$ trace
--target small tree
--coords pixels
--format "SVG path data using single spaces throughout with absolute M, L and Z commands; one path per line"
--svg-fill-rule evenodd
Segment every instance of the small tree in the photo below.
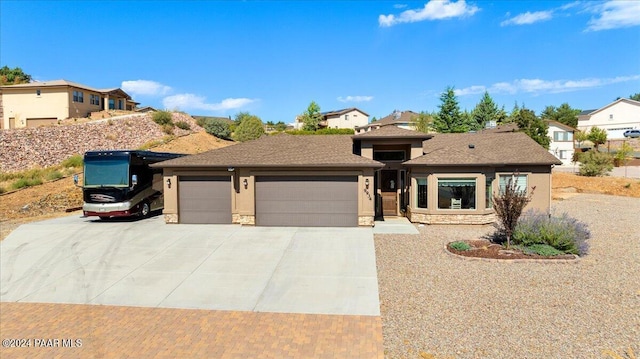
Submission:
M 616 163 L 616 165 L 620 166 L 626 166 L 627 162 L 634 150 L 633 147 L 626 142 L 624 142 L 620 148 L 617 151 L 614 157 L 614 159 Z
M 247 141 L 259 138 L 265 133 L 264 126 L 262 122 L 259 117 L 252 115 L 245 117 L 237 128 L 234 134 L 234 139 L 241 142 Z
M 590 130 L 587 136 L 587 139 L 593 143 L 596 151 L 598 151 L 598 146 L 605 143 L 607 139 L 607 134 L 605 130 L 594 126 Z
M 509 179 L 505 187 L 500 189 L 499 193 L 492 196 L 492 201 L 500 229 L 506 237 L 507 243 L 506 248 L 510 248 L 511 237 L 516 227 L 518 220 L 527 204 L 531 201 L 535 187 L 532 187 L 531 191 L 528 195 L 526 189 L 520 190 L 513 176 Z
M 591 150 L 584 153 L 580 156 L 580 160 L 581 164 L 579 170 L 579 174 L 582 176 L 587 176 L 591 177 L 598 176 L 602 176 L 613 169 L 613 157 L 608 153 L 603 153 Z
M 154 122 L 161 126 L 166 125 L 173 127 L 173 122 L 172 113 L 168 111 L 164 110 L 162 111 L 158 111 L 153 113 L 152 118 Z
M 322 116 L 320 112 L 320 106 L 314 101 L 312 101 L 307 108 L 307 110 L 302 114 L 303 130 L 306 131 L 315 131 L 319 128 L 319 124 Z
M 421 132 L 428 133 L 432 130 L 433 124 L 434 119 L 432 115 L 425 112 L 422 112 L 412 120 L 416 123 L 415 124 L 416 130 Z

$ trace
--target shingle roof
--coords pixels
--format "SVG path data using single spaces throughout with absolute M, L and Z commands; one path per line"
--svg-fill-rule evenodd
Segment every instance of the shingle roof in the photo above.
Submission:
M 385 166 L 382 163 L 353 154 L 351 135 L 298 135 L 278 134 L 264 136 L 258 139 L 198 154 L 158 163 L 153 167 L 280 167 L 284 168 L 309 167 L 379 168 Z
M 411 138 L 428 139 L 434 136 L 433 135 L 417 131 L 404 129 L 393 125 L 386 125 L 371 131 L 366 132 L 351 136 L 355 139 L 371 139 L 394 138 Z
M 484 165 L 543 165 L 562 164 L 558 159 L 524 133 L 516 132 L 506 133 L 469 133 L 447 134 L 437 134 L 431 139 L 423 142 L 423 149 L 424 155 L 402 163 L 409 166 L 416 165 L 442 166 L 457 165 L 477 166 Z
M 489 128 L 480 130 L 480 132 L 485 133 L 498 133 L 513 132 L 517 132 L 519 129 L 517 123 L 513 122 L 509 123 L 503 124 L 497 126 L 493 128 Z
M 546 121 L 550 126 L 552 125 L 559 128 L 563 129 L 566 131 L 576 131 L 576 129 L 570 126 L 557 121 L 551 120 L 546 120 Z
M 400 114 L 399 118 L 395 118 L 395 112 L 377 121 L 371 124 L 378 125 L 383 125 L 399 123 L 409 123 L 414 122 L 419 114 L 412 111 L 398 111 Z

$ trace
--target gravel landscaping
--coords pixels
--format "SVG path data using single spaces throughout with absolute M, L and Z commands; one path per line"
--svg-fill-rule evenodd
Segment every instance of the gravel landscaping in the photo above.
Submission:
M 603 350 L 612 350 L 621 355 L 630 347 L 640 355 L 640 230 L 638 226 L 640 213 L 640 200 L 636 198 L 586 194 L 580 194 L 561 201 L 553 201 L 553 211 L 559 214 L 564 212 L 588 224 L 592 235 L 589 254 L 574 262 L 562 263 L 552 261 L 526 263 L 467 260 L 444 253 L 444 245 L 451 241 L 478 238 L 494 229 L 490 226 L 455 226 L 435 225 L 419 227 L 420 235 L 375 235 L 385 357 L 392 358 L 604 358 Z

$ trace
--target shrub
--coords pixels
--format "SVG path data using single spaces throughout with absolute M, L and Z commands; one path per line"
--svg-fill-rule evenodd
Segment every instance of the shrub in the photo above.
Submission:
M 164 125 L 173 124 L 172 114 L 168 111 L 158 111 L 153 113 L 152 117 L 153 121 L 159 125 L 163 126 Z
M 231 131 L 227 122 L 220 119 L 205 119 L 202 126 L 206 132 L 218 138 L 225 139 L 230 139 L 231 135 Z
M 498 222 L 498 229 L 506 238 L 506 248 L 510 248 L 511 238 L 516 227 L 519 219 L 525 206 L 531 201 L 535 187 L 533 187 L 531 192 L 527 195 L 526 190 L 519 190 L 516 182 L 513 177 L 508 180 L 504 190 L 501 189 L 500 194 L 494 194 L 492 198 L 493 205 Z
M 581 164 L 579 170 L 580 175 L 585 176 L 602 176 L 613 169 L 613 157 L 607 153 L 603 153 L 592 150 L 585 153 L 581 156 Z
M 258 116 L 249 115 L 243 119 L 241 123 L 238 125 L 234 134 L 234 138 L 238 141 L 243 142 L 256 139 L 260 137 L 265 133 L 264 125 Z
M 63 177 L 63 175 L 60 171 L 56 170 L 53 171 L 48 173 L 47 174 L 45 177 L 47 181 L 51 181 L 59 179 Z
M 183 130 L 190 130 L 191 128 L 190 124 L 188 122 L 184 121 L 179 121 L 175 123 L 176 127 L 177 127 Z
M 166 124 L 162 125 L 162 130 L 165 134 L 169 135 L 173 135 L 174 127 L 174 126 L 171 122 L 170 124 Z
M 0 186 L 0 194 L 2 194 L 6 192 L 7 191 L 4 187 Z
M 456 250 L 462 251 L 466 251 L 472 248 L 471 247 L 468 243 L 467 243 L 463 241 L 458 241 L 450 243 L 450 247 Z
M 83 165 L 83 156 L 81 155 L 74 155 L 62 161 L 61 165 L 66 168 L 73 167 L 82 167 Z
M 590 233 L 585 224 L 569 216 L 565 213 L 558 217 L 550 217 L 546 214 L 539 211 L 529 210 L 519 220 L 512 237 L 514 244 L 528 247 L 540 244 L 548 245 L 564 253 L 568 253 L 580 255 L 586 254 L 588 250 L 588 245 L 587 241 L 590 236 Z
M 44 182 L 40 179 L 35 179 L 21 178 L 16 181 L 12 183 L 11 187 L 14 189 L 18 189 L 42 184 Z
M 565 254 L 558 250 L 553 247 L 546 244 L 534 244 L 529 246 L 514 246 L 521 250 L 527 254 L 537 254 L 543 256 L 553 256 Z

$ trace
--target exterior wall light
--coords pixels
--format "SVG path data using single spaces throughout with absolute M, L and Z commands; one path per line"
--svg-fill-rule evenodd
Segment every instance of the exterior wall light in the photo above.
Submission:
M 365 178 L 365 185 L 367 189 L 369 188 L 369 184 L 370 184 L 368 177 L 366 180 Z
M 243 180 L 243 184 L 245 189 L 249 188 L 248 187 L 248 182 L 246 178 L 244 179 Z
M 166 179 L 166 184 L 168 188 L 171 188 L 171 179 L 169 178 Z

